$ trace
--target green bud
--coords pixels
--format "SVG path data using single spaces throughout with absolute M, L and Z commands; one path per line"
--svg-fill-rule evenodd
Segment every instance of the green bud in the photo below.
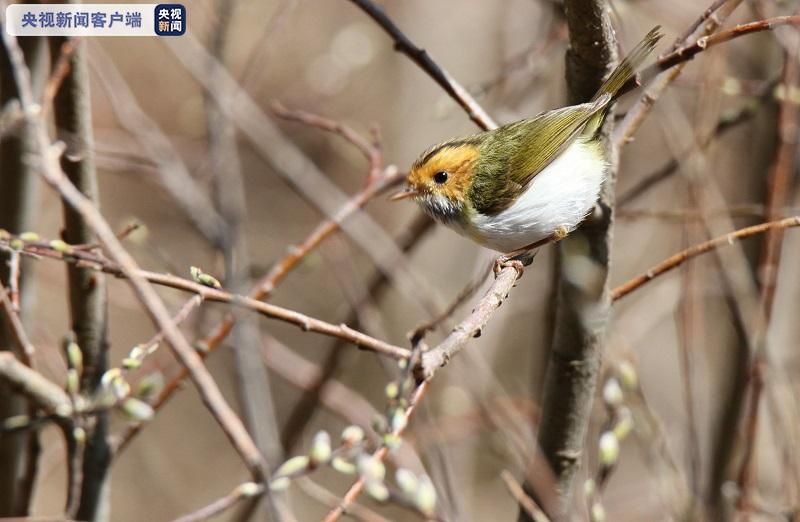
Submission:
M 324 430 L 318 432 L 314 437 L 309 455 L 311 462 L 315 465 L 324 464 L 328 462 L 331 457 L 332 450 L 331 445 L 331 440 L 329 434 Z
M 629 391 L 637 390 L 638 385 L 638 379 L 637 372 L 634 365 L 630 362 L 624 360 L 619 363 L 617 367 L 617 372 L 623 388 Z
M 154 415 L 154 410 L 148 403 L 132 397 L 127 399 L 122 403 L 121 410 L 125 416 L 134 421 L 141 422 L 145 422 L 151 420 Z
M 120 368 L 115 367 L 108 370 L 102 375 L 101 380 L 101 385 L 105 388 L 110 388 L 113 381 L 118 378 L 122 375 Z
M 136 396 L 143 400 L 147 400 L 153 397 L 159 393 L 163 387 L 164 383 L 163 375 L 159 372 L 153 372 L 153 373 L 146 375 L 139 381 L 136 392 Z
M 83 373 L 83 356 L 82 351 L 78 344 L 73 341 L 69 341 L 67 344 L 66 349 L 67 360 L 70 368 L 75 369 L 79 375 Z
M 364 438 L 365 434 L 363 429 L 356 425 L 350 425 L 343 430 L 341 436 L 341 441 L 343 445 L 350 447 L 354 446 L 362 442 Z
M 403 380 L 401 388 L 401 392 L 402 394 L 406 394 L 410 392 L 414 389 L 415 385 L 415 381 L 414 380 L 410 375 Z
M 276 471 L 274 475 L 276 477 L 290 477 L 307 470 L 311 461 L 308 456 L 295 456 L 284 462 Z
M 606 431 L 600 436 L 598 445 L 599 451 L 599 460 L 602 466 L 609 467 L 615 464 L 619 456 L 620 450 L 619 440 L 615 434 L 611 431 Z
M 361 455 L 358 460 L 357 465 L 359 474 L 367 481 L 382 481 L 385 476 L 385 467 L 382 461 L 376 457 L 371 455 Z
M 191 265 L 190 270 L 190 274 L 194 281 L 202 285 L 218 289 L 222 288 L 222 286 L 218 280 L 212 276 L 204 272 L 199 268 Z
M 592 505 L 590 511 L 590 522 L 605 522 L 606 518 L 606 514 L 604 506 L 598 501 L 595 501 Z
M 394 399 L 398 397 L 399 393 L 399 388 L 396 382 L 390 382 L 386 385 L 385 392 L 386 396 L 390 399 Z
M 23 241 L 17 238 L 13 238 L 9 243 L 9 245 L 14 251 L 19 251 L 23 250 L 24 246 L 24 245 Z
M 69 368 L 67 371 L 66 388 L 67 392 L 71 395 L 74 395 L 78 393 L 80 388 L 80 378 L 77 370 L 73 368 Z
M 415 501 L 415 503 L 420 511 L 427 516 L 431 517 L 435 514 L 437 499 L 436 491 L 432 482 L 427 475 L 422 475 L 419 479 L 419 484 Z
M 85 430 L 81 427 L 75 427 L 72 431 L 72 435 L 74 440 L 76 444 L 80 445 L 84 445 L 86 441 L 86 434 Z
M 381 502 L 388 500 L 389 496 L 389 492 L 387 487 L 381 482 L 377 481 L 367 481 L 365 484 L 365 489 L 369 496 L 378 501 Z
M 413 501 L 415 500 L 419 486 L 419 481 L 415 474 L 409 470 L 404 468 L 398 468 L 395 474 L 396 482 L 406 497 Z
M 6 430 L 13 430 L 25 427 L 30 423 L 30 416 L 25 414 L 21 414 L 8 417 L 3 420 L 3 428 Z
M 596 483 L 594 479 L 590 478 L 584 482 L 584 495 L 586 498 L 590 498 L 595 495 L 596 489 Z
M 400 408 L 395 408 L 391 413 L 391 428 L 393 433 L 398 433 L 405 429 L 407 422 L 405 411 Z
M 252 482 L 245 482 L 237 487 L 237 493 L 242 496 L 250 498 L 260 494 L 263 488 L 259 484 Z
M 399 435 L 392 433 L 388 433 L 383 436 L 383 444 L 392 452 L 396 451 L 400 447 L 402 443 L 402 439 Z
M 40 237 L 38 233 L 30 231 L 25 231 L 27 232 L 24 232 L 19 235 L 19 239 L 25 242 L 35 242 L 40 240 Z
M 618 413 L 618 419 L 613 428 L 613 432 L 617 439 L 621 441 L 631 432 L 634 426 L 633 417 L 629 409 L 622 407 Z
M 112 380 L 111 390 L 115 397 L 119 400 L 126 398 L 130 393 L 130 386 L 126 380 L 121 376 L 120 376 Z
M 127 370 L 133 370 L 137 369 L 141 367 L 142 361 L 138 359 L 128 357 L 122 360 L 122 367 Z
M 128 358 L 140 360 L 144 358 L 145 354 L 145 349 L 144 351 L 143 345 L 140 344 L 133 347 L 128 354 Z
M 331 462 L 331 467 L 338 472 L 343 474 L 350 475 L 355 474 L 357 470 L 355 464 L 349 461 L 342 457 L 334 457 Z
M 276 492 L 285 491 L 289 487 L 291 482 L 289 478 L 285 477 L 278 477 L 280 478 L 273 479 L 270 483 L 270 490 Z
M 53 250 L 67 255 L 72 254 L 73 250 L 72 246 L 60 239 L 50 240 L 49 245 Z
M 604 403 L 610 408 L 618 408 L 622 403 L 624 398 L 622 389 L 617 379 L 613 377 L 609 377 L 604 384 L 602 392 Z
M 398 365 L 401 370 L 405 370 L 408 366 L 409 360 L 406 358 L 402 358 L 398 360 Z

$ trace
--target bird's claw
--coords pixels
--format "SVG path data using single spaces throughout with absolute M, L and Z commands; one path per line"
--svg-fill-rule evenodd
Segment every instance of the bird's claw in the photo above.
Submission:
M 495 279 L 499 276 L 501 271 L 505 268 L 509 267 L 514 268 L 517 272 L 517 278 L 521 277 L 524 271 L 524 267 L 525 265 L 522 260 L 515 258 L 510 258 L 506 256 L 500 256 L 495 262 L 493 268 Z

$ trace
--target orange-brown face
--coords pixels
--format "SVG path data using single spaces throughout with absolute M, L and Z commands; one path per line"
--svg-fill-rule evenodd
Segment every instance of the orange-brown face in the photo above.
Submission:
M 425 154 L 414 163 L 408 177 L 409 190 L 418 202 L 422 203 L 426 200 L 446 200 L 453 204 L 461 204 L 465 202 L 472 180 L 475 164 L 478 158 L 479 150 L 477 145 L 473 143 L 454 143 L 440 146 Z

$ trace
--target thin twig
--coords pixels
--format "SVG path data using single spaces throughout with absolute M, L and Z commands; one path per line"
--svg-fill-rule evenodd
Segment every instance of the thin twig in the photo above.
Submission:
M 341 221 L 364 206 L 369 200 L 400 181 L 402 177 L 398 175 L 392 179 L 388 178 L 381 183 L 369 186 L 351 198 L 346 207 L 333 218 L 326 219 L 317 226 L 302 243 L 288 249 L 286 256 L 273 266 L 271 270 L 257 281 L 248 297 L 257 301 L 268 296 L 274 289 L 301 261 L 307 255 L 326 239 L 339 230 Z M 219 346 L 232 330 L 236 320 L 233 314 L 228 314 L 222 321 L 218 323 L 206 337 L 197 343 L 201 348 L 201 354 L 209 353 Z M 181 369 L 165 386 L 153 405 L 156 412 L 169 400 L 188 375 L 185 369 Z M 119 450 L 127 446 L 128 442 L 141 430 L 137 428 L 127 432 L 120 442 Z
M 218 499 L 204 507 L 193 512 L 179 517 L 173 520 L 173 522 L 197 522 L 209 519 L 220 514 L 234 506 L 239 501 L 245 499 L 249 499 L 259 495 L 264 491 L 263 485 L 250 482 L 245 482 L 238 486 L 228 494 Z
M 625 207 L 654 186 L 667 179 L 676 172 L 683 161 L 694 153 L 706 150 L 708 146 L 727 131 L 753 119 L 765 103 L 772 99 L 777 80 L 769 80 L 761 83 L 755 95 L 755 101 L 746 104 L 733 114 L 725 114 L 720 119 L 712 131 L 698 139 L 688 150 L 667 160 L 663 165 L 643 177 L 632 187 L 618 197 L 617 202 L 618 208 Z M 626 211 L 618 211 L 618 217 L 623 217 Z
M 293 324 L 304 330 L 344 339 L 360 347 L 371 350 L 395 359 L 401 359 L 410 356 L 408 350 L 377 339 L 351 328 L 344 324 L 337 325 L 282 307 L 257 300 L 250 297 L 234 294 L 170 274 L 158 273 L 140 269 L 125 269 L 122 265 L 90 252 L 74 250 L 67 254 L 58 251 L 49 244 L 41 242 L 26 243 L 22 251 L 29 252 L 47 258 L 89 266 L 118 277 L 129 279 L 135 278 L 162 286 L 195 294 L 208 301 L 225 303 L 253 311 L 261 315 Z M 11 249 L 7 241 L 0 240 L 0 248 Z M 165 331 L 164 336 L 169 342 L 169 334 Z
M 136 295 L 155 324 L 165 332 L 165 336 L 176 356 L 187 369 L 202 399 L 246 464 L 254 477 L 259 478 L 263 475 L 263 460 L 241 421 L 228 404 L 199 356 L 172 322 L 165 305 L 152 286 L 140 273 L 137 263 L 117 239 L 112 229 L 93 203 L 82 194 L 66 177 L 59 164 L 60 148 L 53 144 L 48 134 L 48 128 L 36 107 L 32 90 L 29 72 L 15 37 L 3 31 L 2 37 L 9 55 L 22 106 L 35 137 L 34 142 L 42 177 L 70 206 L 80 213 L 84 220 L 94 231 L 102 245 L 119 265 L 121 271 L 128 279 Z
M 764 239 L 758 270 L 760 282 L 759 320 L 755 331 L 754 348 L 750 364 L 751 377 L 749 395 L 749 407 L 744 427 L 745 436 L 742 440 L 744 454 L 738 477 L 738 484 L 740 492 L 738 507 L 746 511 L 753 508 L 756 459 L 754 455 L 757 447 L 758 427 L 761 397 L 765 384 L 764 373 L 768 365 L 767 338 L 772 316 L 783 245 L 784 230 L 777 228 L 768 231 Z M 796 91 L 800 82 L 800 68 L 797 63 L 798 55 L 796 44 L 785 53 L 782 83 L 785 94 L 780 106 L 777 122 L 777 135 L 779 142 L 767 182 L 766 199 L 767 219 L 775 220 L 782 216 L 782 207 L 786 204 L 793 175 L 795 171 L 798 133 L 798 106 L 791 98 L 791 93 Z
M 34 368 L 34 363 L 35 349 L 28 337 L 18 313 L 18 309 L 15 309 L 6 289 L 4 285 L 0 281 L 0 304 L 2 306 L 8 327 L 12 334 L 14 341 L 17 345 L 22 362 L 29 367 Z
M 324 370 L 317 365 L 307 360 L 288 347 L 284 345 L 272 336 L 266 335 L 261 346 L 263 362 L 266 366 L 299 389 L 306 390 L 313 388 L 323 375 Z M 379 413 L 369 400 L 341 382 L 334 379 L 328 378 L 319 393 L 316 405 L 324 407 L 343 419 L 346 423 L 362 426 L 369 426 Z
M 740 229 L 686 249 L 653 266 L 641 275 L 637 276 L 618 286 L 611 291 L 612 302 L 618 300 L 663 274 L 678 267 L 685 262 L 697 256 L 714 250 L 720 247 L 733 244 L 734 241 L 760 234 L 772 230 L 783 229 L 800 226 L 800 215 L 779 220 L 760 224 Z
M 349 0 L 361 9 L 375 21 L 393 40 L 395 50 L 407 56 L 430 76 L 449 95 L 463 108 L 473 122 L 485 130 L 493 129 L 498 126 L 494 121 L 462 85 L 457 82 L 450 74 L 436 63 L 425 50 L 416 46 L 394 23 L 386 14 L 383 9 L 369 0 Z
M 274 101 L 271 105 L 273 113 L 280 118 L 290 121 L 295 121 L 339 135 L 361 152 L 370 163 L 370 170 L 372 170 L 377 166 L 379 168 L 381 160 L 379 147 L 367 140 L 362 136 L 350 127 L 338 121 L 323 117 L 319 115 L 306 111 L 297 109 L 288 109 L 283 104 L 278 101 Z
M 0 356 L 0 378 L 23 394 L 47 412 L 66 418 L 72 413 L 73 409 L 71 399 L 62 388 L 49 380 L 17 359 L 12 352 L 1 351 Z
M 8 285 L 9 285 L 8 292 L 11 305 L 14 312 L 19 313 L 20 311 L 20 290 L 21 268 L 20 257 L 18 252 L 10 252 L 8 263 L 9 268 Z
M 281 437 L 284 447 L 292 448 L 312 416 L 308 414 L 314 409 L 323 395 L 326 384 L 338 369 L 340 360 L 347 346 L 343 340 L 338 340 L 331 348 L 322 364 L 322 371 L 318 378 L 298 400 L 285 422 Z M 406 227 L 406 233 L 395 239 L 402 252 L 406 254 L 420 244 L 422 238 L 434 228 L 434 222 L 424 214 L 420 213 L 414 219 L 410 225 Z M 385 289 L 390 280 L 384 272 L 377 272 L 367 286 L 366 298 L 375 299 L 381 291 Z M 345 322 L 349 324 L 358 324 L 358 309 L 362 303 L 356 303 L 355 309 L 351 310 Z
M 451 317 L 458 308 L 476 292 L 483 284 L 489 271 L 481 275 L 468 283 L 458 294 L 443 312 L 437 316 L 421 324 L 412 330 L 408 337 L 413 345 L 417 344 L 426 334 L 440 327 L 445 321 Z
M 661 57 L 652 65 L 641 71 L 640 75 L 644 84 L 650 78 L 677 65 L 682 64 L 692 59 L 698 54 L 718 45 L 746 35 L 774 29 L 781 26 L 790 25 L 800 25 L 800 16 L 796 15 L 771 18 L 738 25 L 728 30 L 698 38 L 693 42 L 689 41 L 668 54 Z
M 685 61 L 677 61 L 672 67 L 656 76 L 647 86 L 643 94 L 626 113 L 625 117 L 615 128 L 611 136 L 612 143 L 619 147 L 629 142 L 650 111 L 660 95 L 674 80 L 681 72 L 686 63 Z M 694 30 L 681 42 L 677 42 L 673 48 L 679 49 L 696 43 L 716 30 L 738 6 L 743 0 L 715 0 L 694 25 Z
M 72 56 L 75 52 L 80 41 L 80 37 L 74 37 L 72 38 L 64 39 L 59 48 L 58 58 L 53 67 L 50 77 L 44 87 L 40 104 L 45 115 L 50 109 L 52 103 L 64 80 L 70 72 Z
M 330 508 L 335 508 L 339 502 L 339 497 L 321 486 L 305 475 L 293 480 L 305 494 Z M 353 503 L 348 508 L 347 513 L 349 517 L 362 522 L 390 522 L 390 521 L 374 511 L 363 506 L 357 503 Z
M 323 522 L 334 522 L 347 512 L 351 505 L 356 501 L 363 491 L 365 484 L 363 478 L 359 478 L 349 489 L 339 504 L 324 517 Z M 404 412 L 405 422 L 400 423 L 397 429 L 392 431 L 392 435 L 400 437 L 405 430 L 409 423 L 408 421 L 415 411 L 419 403 L 425 395 L 429 387 L 429 380 L 424 380 L 417 386 L 409 400 L 408 405 Z M 382 445 L 378 450 L 373 453 L 373 458 L 383 461 L 389 453 L 389 449 L 386 445 Z
M 503 470 L 500 475 L 508 491 L 517 502 L 527 513 L 531 520 L 535 522 L 548 522 L 549 519 L 532 498 L 526 494 L 522 487 L 508 470 Z
M 520 274 L 514 267 L 506 267 L 499 274 L 471 314 L 457 325 L 450 334 L 437 346 L 423 353 L 419 369 L 424 378 L 430 379 L 438 369 L 448 364 L 452 357 L 456 355 L 466 344 L 469 339 L 479 337 L 495 310 L 501 306 L 516 282 Z

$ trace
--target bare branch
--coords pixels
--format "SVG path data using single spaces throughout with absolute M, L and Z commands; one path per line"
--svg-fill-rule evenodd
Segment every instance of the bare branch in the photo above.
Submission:
M 748 227 L 715 238 L 682 251 L 655 265 L 642 274 L 618 286 L 611 291 L 611 297 L 614 301 L 618 300 L 659 276 L 679 266 L 685 262 L 697 256 L 714 250 L 720 247 L 730 245 L 736 240 L 764 233 L 773 230 L 780 230 L 800 226 L 800 215 Z
M 41 408 L 50 413 L 54 413 L 62 417 L 68 417 L 73 411 L 71 400 L 64 390 L 21 362 L 11 352 L 0 352 L 0 378 L 31 399 Z
M 475 307 L 473 312 L 453 329 L 452 333 L 437 346 L 422 354 L 421 369 L 423 378 L 430 379 L 438 369 L 448 364 L 451 358 L 457 354 L 466 344 L 470 339 L 479 337 L 494 312 L 504 301 L 520 275 L 514 267 L 506 267 L 499 274 L 484 296 Z
M 60 149 L 51 142 L 45 122 L 41 119 L 33 97 L 29 74 L 15 37 L 3 31 L 3 40 L 10 56 L 23 110 L 35 136 L 35 147 L 40 163 L 40 172 L 45 181 L 71 206 L 76 210 L 93 230 L 103 246 L 120 266 L 121 271 L 127 276 L 135 293 L 155 324 L 165 332 L 165 336 L 176 356 L 187 369 L 202 399 L 256 478 L 263 476 L 263 460 L 241 421 L 228 404 L 200 358 L 171 320 L 164 304 L 151 285 L 140 273 L 136 262 L 121 244 L 104 218 L 93 204 L 67 179 L 59 163 Z
M 194 512 L 176 518 L 173 522 L 199 522 L 216 516 L 233 507 L 235 504 L 244 499 L 252 498 L 261 494 L 264 490 L 263 485 L 251 482 L 246 482 L 239 485 L 227 495 L 216 500 L 210 504 Z
M 383 9 L 369 0 L 349 0 L 372 18 L 393 40 L 395 49 L 407 56 L 430 76 L 449 95 L 463 108 L 473 122 L 485 130 L 497 128 L 497 124 L 493 120 L 464 87 L 457 82 L 449 73 L 438 65 L 425 50 L 416 46 L 392 21 L 386 14 Z
M 4 285 L 0 282 L 0 303 L 3 309 L 7 324 L 17 346 L 19 350 L 19 354 L 24 364 L 29 367 L 33 368 L 35 349 L 28 338 L 21 320 L 18 314 L 18 310 L 14 307 L 12 302 Z

